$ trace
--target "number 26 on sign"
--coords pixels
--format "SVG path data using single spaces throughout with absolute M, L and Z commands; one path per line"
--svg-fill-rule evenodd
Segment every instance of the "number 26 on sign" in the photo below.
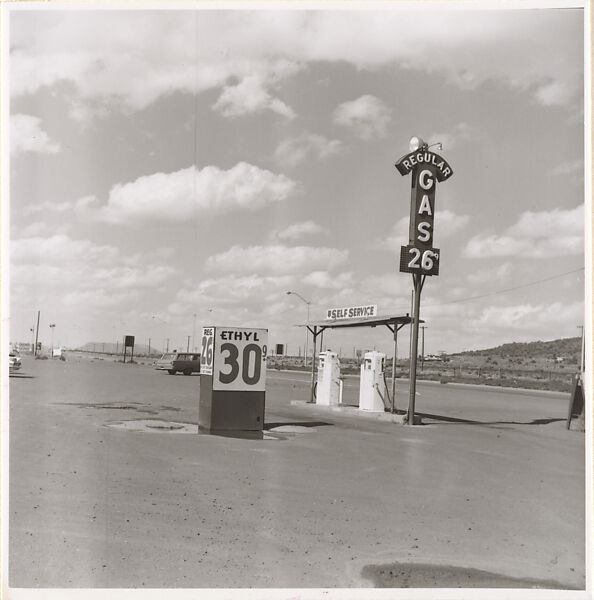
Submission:
M 401 247 L 400 264 L 400 272 L 418 273 L 424 275 L 439 275 L 439 249 L 434 248 L 424 249 L 420 249 L 411 245 Z

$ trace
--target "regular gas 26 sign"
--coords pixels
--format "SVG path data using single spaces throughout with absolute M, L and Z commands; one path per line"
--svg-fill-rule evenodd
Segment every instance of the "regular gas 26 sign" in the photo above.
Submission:
M 212 373 L 213 379 L 212 390 L 241 391 L 265 391 L 266 374 L 267 342 L 267 329 L 260 329 L 229 327 L 217 327 L 205 328 L 205 330 L 212 330 Z M 208 344 L 211 338 L 207 335 L 202 337 L 208 353 Z
M 405 175 L 412 172 L 411 201 L 411 208 L 409 230 L 409 245 L 401 247 L 400 264 L 400 271 L 425 275 L 439 275 L 439 249 L 433 247 L 433 240 L 436 186 L 438 181 L 444 181 L 452 175 L 452 169 L 443 158 L 424 148 L 418 151 L 414 151 L 403 157 L 396 163 L 396 167 L 401 174 Z

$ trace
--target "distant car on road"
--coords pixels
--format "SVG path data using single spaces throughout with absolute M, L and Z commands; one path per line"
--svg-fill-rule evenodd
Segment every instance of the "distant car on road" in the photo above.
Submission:
M 200 373 L 200 354 L 194 353 L 165 353 L 157 361 L 155 367 L 158 370 L 165 370 L 171 375 L 175 375 L 178 371 L 188 376 L 194 373 Z
M 10 352 L 9 355 L 9 373 L 11 373 L 21 369 L 21 359 L 19 355 L 14 352 Z

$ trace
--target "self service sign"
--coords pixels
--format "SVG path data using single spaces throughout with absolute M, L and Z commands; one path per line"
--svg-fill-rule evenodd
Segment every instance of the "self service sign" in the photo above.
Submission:
M 439 268 L 440 254 L 439 249 L 433 247 L 433 241 L 435 206 L 435 195 L 437 183 L 442 182 L 449 178 L 453 173 L 452 169 L 444 159 L 434 152 L 421 148 L 402 157 L 395 165 L 398 171 L 404 176 L 412 173 L 410 218 L 409 231 L 409 245 L 401 247 L 400 266 L 400 271 L 424 275 L 439 275 Z

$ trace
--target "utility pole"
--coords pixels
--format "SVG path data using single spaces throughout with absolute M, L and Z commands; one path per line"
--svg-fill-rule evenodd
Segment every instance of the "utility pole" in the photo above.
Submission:
M 166 352 L 169 352 L 169 343 L 170 339 L 168 338 L 166 338 Z
M 585 345 L 584 330 L 584 326 L 577 326 L 577 328 L 581 330 L 581 352 L 580 369 L 580 373 L 584 373 L 585 369 Z
M 425 337 L 424 335 L 426 327 L 424 324 L 422 327 L 421 325 L 422 333 L 422 337 L 421 364 L 421 371 L 423 371 L 424 367 L 424 356 L 425 352 L 424 351 L 425 341 Z
M 150 360 L 151 354 L 151 338 L 149 338 L 148 341 L 148 356 Z
M 37 354 L 38 338 L 39 330 L 40 316 L 40 312 L 38 309 L 37 320 L 36 331 L 35 338 L 34 355 L 36 358 Z
M 187 336 L 187 348 L 186 352 L 189 352 L 190 344 L 190 336 Z

